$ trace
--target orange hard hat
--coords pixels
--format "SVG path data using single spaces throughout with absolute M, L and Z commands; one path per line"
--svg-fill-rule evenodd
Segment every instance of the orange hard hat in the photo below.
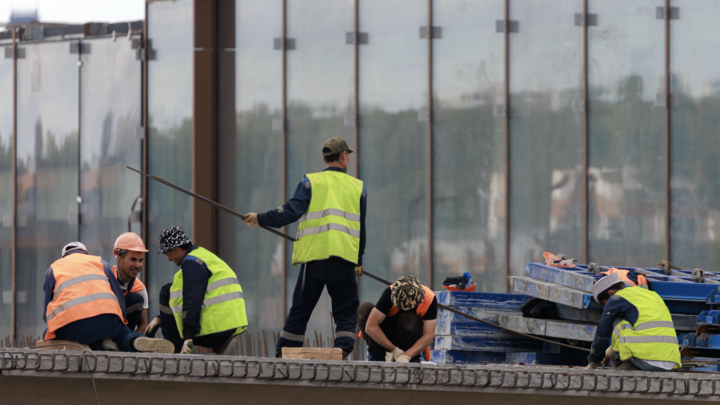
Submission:
M 139 252 L 148 252 L 140 236 L 132 232 L 126 232 L 119 236 L 116 241 L 114 245 L 113 254 L 117 256 L 116 250 L 121 249 Z

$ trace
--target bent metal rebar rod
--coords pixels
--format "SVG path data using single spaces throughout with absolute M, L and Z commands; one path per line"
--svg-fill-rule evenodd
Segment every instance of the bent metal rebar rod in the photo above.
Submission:
M 438 307 L 448 311 L 462 316 L 485 325 L 489 326 L 527 338 L 537 340 L 551 344 L 570 348 L 583 351 L 590 352 L 590 349 L 580 347 L 566 344 L 513 330 L 478 318 L 442 304 L 437 303 Z M 126 166 L 126 168 L 142 175 L 148 178 L 187 194 L 244 220 L 246 216 L 209 199 L 184 188 L 176 185 L 156 175 L 150 175 L 139 170 Z M 277 230 L 263 226 L 259 226 L 262 228 L 288 240 L 295 242 L 296 239 Z M 394 284 L 377 276 L 363 270 L 363 274 L 388 286 Z

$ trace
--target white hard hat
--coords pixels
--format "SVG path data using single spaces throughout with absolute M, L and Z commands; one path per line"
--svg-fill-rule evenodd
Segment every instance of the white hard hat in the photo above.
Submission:
M 595 283 L 592 290 L 594 298 L 596 302 L 601 303 L 599 299 L 599 295 L 606 290 L 617 283 L 621 283 L 622 281 L 617 273 L 613 273 L 609 275 L 602 278 Z
M 62 249 L 62 253 L 61 258 L 66 256 L 69 252 L 74 251 L 81 251 L 85 253 L 85 254 L 89 254 L 86 247 L 83 243 L 79 242 L 72 242 L 68 244 Z

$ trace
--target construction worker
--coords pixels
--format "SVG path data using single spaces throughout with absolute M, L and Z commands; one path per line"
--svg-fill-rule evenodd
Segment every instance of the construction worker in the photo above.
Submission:
M 142 271 L 144 259 L 144 253 L 148 252 L 140 236 L 132 232 L 126 232 L 118 237 L 114 245 L 113 253 L 116 259 L 117 266 L 112 266 L 112 270 L 125 296 L 125 311 L 129 329 L 143 334 L 148 324 L 148 315 L 147 311 L 149 306 L 148 294 L 145 285 L 137 278 L 138 274 Z
M 334 347 L 342 349 L 345 356 L 352 352 L 355 342 L 356 313 L 359 303 L 354 268 L 362 270 L 362 260 L 365 244 L 365 229 L 366 193 L 361 181 L 347 174 L 351 150 L 344 139 L 337 137 L 326 140 L 321 151 L 327 167 L 324 171 L 306 175 L 298 185 L 292 198 L 280 207 L 260 214 L 247 213 L 244 223 L 254 228 L 260 226 L 280 228 L 296 221 L 300 221 L 292 257 L 292 265 L 302 264 L 293 295 L 292 307 L 276 345 L 276 357 L 282 357 L 282 347 L 303 347 L 307 323 L 326 285 L 332 301 L 332 313 L 336 326 Z
M 164 230 L 160 236 L 160 248 L 158 253 L 163 253 L 181 269 L 174 276 L 173 283 L 164 285 L 161 289 L 159 298 L 160 316 L 150 321 L 145 335 L 154 336 L 158 328 L 162 328 L 163 336 L 173 342 L 176 353 L 193 354 L 195 344 L 212 349 L 215 354 L 226 354 L 234 347 L 237 335 L 244 333 L 248 325 L 242 289 L 233 270 L 222 260 L 204 248 L 194 245 L 180 227 L 172 227 Z
M 44 287 L 45 295 L 45 305 L 44 318 L 48 324 L 44 340 L 56 339 L 72 341 L 88 345 L 94 350 L 112 350 L 169 353 L 173 351 L 173 344 L 163 339 L 151 339 L 130 330 L 126 325 L 124 295 L 109 265 L 96 256 L 90 256 L 85 246 L 79 242 L 73 242 L 63 248 L 61 258 L 52 264 L 46 274 Z
M 437 300 L 433 291 L 429 288 L 420 284 L 416 277 L 408 274 L 399 278 L 396 283 L 385 289 L 377 303 L 366 302 L 360 305 L 357 313 L 360 336 L 364 338 L 368 345 L 369 361 L 420 362 L 420 353 L 425 352 L 426 360 L 430 359 L 428 347 L 434 340 L 437 315 Z
M 596 301 L 605 305 L 600 323 L 597 328 L 590 355 L 588 369 L 596 369 L 600 363 L 608 363 L 619 355 L 620 362 L 618 368 L 628 370 L 640 369 L 647 371 L 666 371 L 681 368 L 681 359 L 676 334 L 671 315 L 666 305 L 657 293 L 640 287 L 628 286 L 617 273 L 612 273 L 597 282 L 593 288 L 593 294 Z M 612 350 L 607 350 L 609 345 Z

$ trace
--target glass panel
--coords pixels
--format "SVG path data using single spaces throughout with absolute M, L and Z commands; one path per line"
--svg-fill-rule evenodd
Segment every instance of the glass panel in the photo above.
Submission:
M 13 132 L 13 60 L 4 58 L 0 59 L 0 219 L 4 220 L 0 232 L 0 293 L 2 297 L 0 304 L 0 340 L 11 334 L 12 300 L 12 269 L 11 265 L 12 245 L 13 184 L 13 170 L 12 166 L 13 150 L 12 138 Z M 0 53 L 4 55 L 5 48 L 0 46 Z M 11 222 L 6 222 L 6 217 Z
M 296 39 L 296 50 L 287 52 L 288 101 L 287 170 L 287 192 L 290 197 L 306 173 L 321 172 L 326 166 L 322 157 L 322 146 L 325 140 L 337 136 L 344 138 L 352 150 L 355 145 L 354 127 L 344 126 L 344 114 L 353 112 L 354 78 L 354 46 L 345 43 L 345 33 L 354 31 L 354 0 L 294 0 L 288 2 L 288 37 Z M 314 311 L 308 326 L 308 336 L 312 335 L 312 331 L 325 332 L 329 337 L 331 330 L 330 317 L 331 305 L 326 290 Z M 291 265 L 293 243 L 287 243 L 287 287 L 288 307 L 300 271 Z M 348 173 L 354 176 L 354 166 L 357 155 L 352 154 Z M 288 234 L 295 235 L 299 224 L 295 223 L 288 227 Z
M 665 228 L 664 217 L 664 108 L 655 106 L 656 95 L 664 93 L 664 23 L 656 18 L 656 8 L 664 5 L 662 0 L 591 0 L 589 12 L 598 14 L 598 26 L 589 26 L 589 236 L 589 260 L 604 264 L 645 267 L 652 266 L 665 256 L 664 247 Z
M 671 259 L 673 264 L 685 268 L 701 268 L 715 271 L 720 263 L 720 236 L 717 231 L 720 220 L 720 180 L 717 175 L 720 171 L 717 155 L 717 130 L 720 125 L 720 117 L 717 113 L 720 102 L 718 63 L 720 59 L 717 53 L 709 50 L 715 49 L 720 28 L 716 23 L 720 18 L 720 3 L 713 0 L 674 0 L 672 4 L 681 8 L 681 19 L 671 21 L 670 39 L 671 51 L 671 90 L 674 102 L 671 110 L 671 201 L 672 205 L 671 228 Z
M 519 33 L 510 35 L 510 100 L 511 108 L 510 131 L 511 162 L 510 201 L 510 275 L 523 275 L 528 261 L 544 261 L 542 252 L 562 253 L 582 261 L 583 221 L 583 114 L 581 109 L 573 109 L 574 100 L 582 101 L 583 53 L 583 28 L 573 24 L 573 13 L 582 12 L 582 0 L 511 0 L 510 19 L 519 21 Z
M 64 245 L 78 239 L 78 140 L 78 55 L 70 53 L 70 42 L 57 42 L 25 45 L 26 58 L 17 60 L 18 111 L 17 160 L 18 247 L 17 254 L 17 335 L 39 337 L 46 328 L 43 318 L 43 288 L 45 272 L 53 262 L 60 258 L 61 250 Z
M 494 117 L 495 106 L 504 104 L 504 36 L 495 32 L 495 21 L 504 16 L 504 0 L 481 1 L 453 0 L 434 3 L 434 24 L 442 27 L 442 38 L 433 42 L 433 82 L 435 117 L 433 142 L 434 160 L 433 199 L 435 288 L 448 276 L 458 276 L 468 270 L 480 291 L 504 292 L 504 203 L 505 169 L 504 118 Z
M 141 124 L 140 104 L 141 100 L 141 64 L 128 40 L 113 40 L 109 38 L 83 41 L 91 46 L 91 53 L 82 55 L 80 108 L 81 114 L 81 217 L 80 236 L 91 254 L 99 255 L 112 264 L 116 264 L 112 252 L 115 240 L 121 233 L 128 231 L 128 217 L 134 201 L 141 194 L 141 178 L 124 167 L 128 165 L 139 169 L 141 165 L 141 142 L 135 135 Z M 132 230 L 140 235 L 140 223 L 135 223 Z M 136 210 L 140 210 L 141 203 L 137 203 Z
M 227 85 L 220 89 L 222 98 L 226 100 L 220 110 L 219 163 L 219 197 L 221 203 L 242 213 L 262 212 L 282 204 L 282 131 L 272 131 L 272 119 L 282 117 L 282 51 L 272 49 L 272 38 L 282 37 L 282 0 L 236 0 L 235 5 L 235 49 L 220 50 L 220 80 Z M 264 230 L 248 228 L 238 217 L 219 212 L 219 254 L 236 272 L 244 291 L 251 291 L 245 297 L 250 330 L 281 330 L 283 317 L 282 298 L 282 255 L 283 243 L 281 238 Z
M 419 38 L 419 27 L 427 25 L 428 8 L 413 0 L 363 0 L 360 4 L 360 31 L 369 33 L 369 44 L 360 46 L 360 91 L 361 117 L 360 144 L 358 156 L 360 160 L 360 178 L 365 182 L 368 198 L 366 226 L 368 234 L 364 264 L 368 270 L 385 279 L 392 281 L 404 274 L 417 275 L 422 283 L 428 283 L 427 221 L 428 153 L 427 123 L 419 121 L 419 112 L 427 108 L 428 54 L 427 39 Z M 377 301 L 379 288 L 375 280 L 361 279 L 361 301 Z
M 157 58 L 151 61 L 148 68 L 148 109 L 150 130 L 148 144 L 148 171 L 187 189 L 191 189 L 193 89 L 193 0 L 178 0 L 172 2 L 164 1 L 148 3 L 148 34 Z M 180 226 L 192 239 L 192 197 L 154 181 L 149 181 L 148 192 L 149 207 L 148 218 L 148 259 L 151 314 L 156 313 L 159 290 L 164 284 L 172 282 L 172 278 L 178 268 L 167 260 L 164 255 L 158 255 L 159 236 L 164 229 L 173 226 Z

